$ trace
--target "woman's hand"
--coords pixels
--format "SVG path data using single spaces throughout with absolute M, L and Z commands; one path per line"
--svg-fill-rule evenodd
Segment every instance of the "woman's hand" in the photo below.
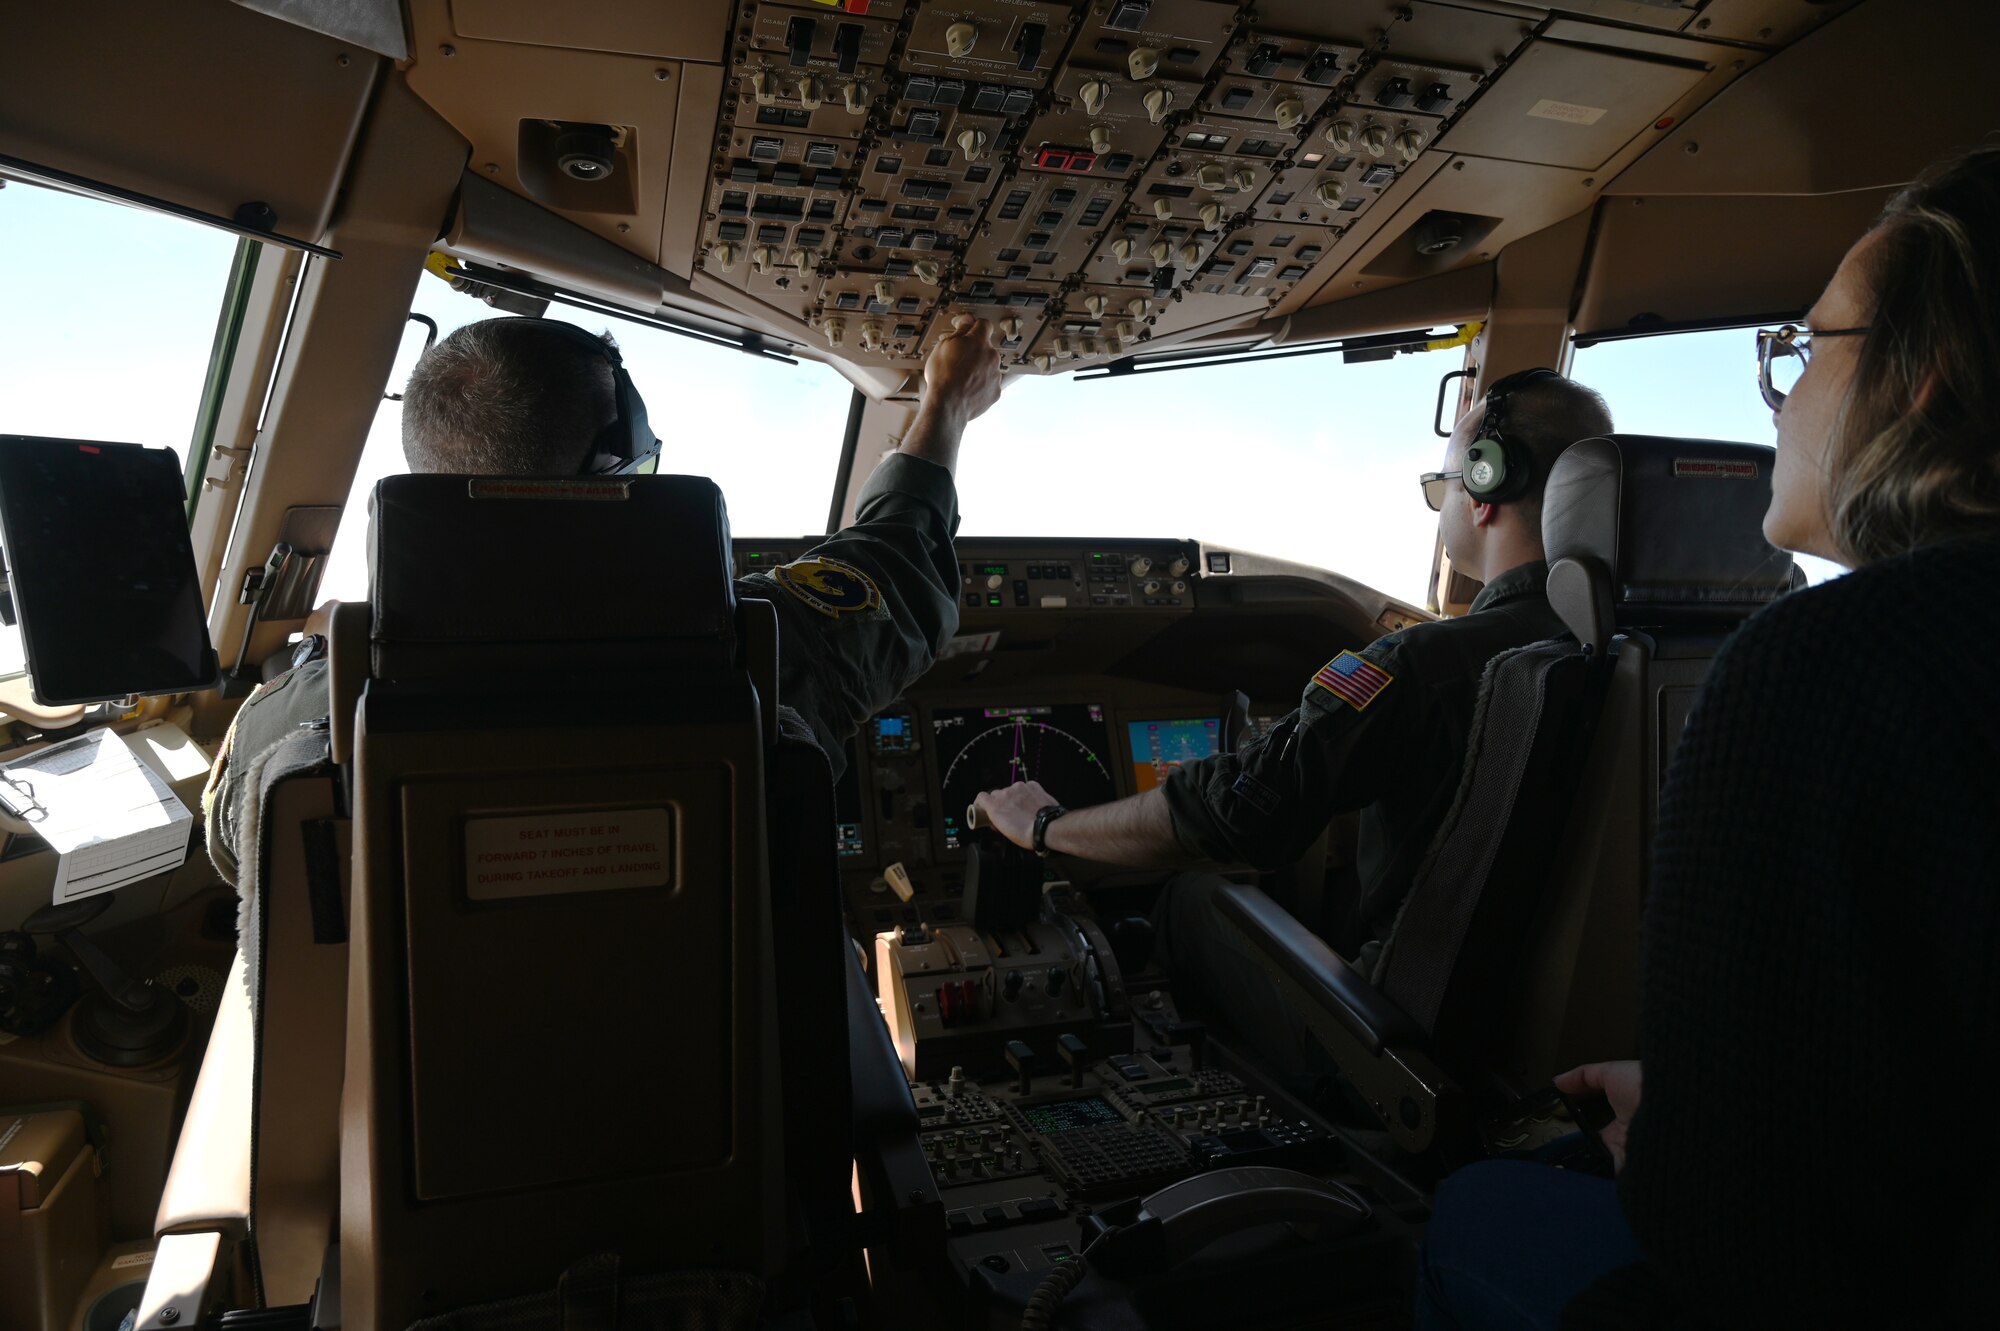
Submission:
M 1558 1075 L 1554 1080 L 1555 1087 L 1566 1095 L 1574 1097 L 1599 1092 L 1606 1097 L 1615 1116 L 1613 1121 L 1602 1128 L 1597 1134 L 1612 1156 L 1615 1170 L 1623 1169 L 1629 1125 L 1640 1104 L 1642 1085 L 1641 1063 L 1635 1060 L 1586 1064 Z

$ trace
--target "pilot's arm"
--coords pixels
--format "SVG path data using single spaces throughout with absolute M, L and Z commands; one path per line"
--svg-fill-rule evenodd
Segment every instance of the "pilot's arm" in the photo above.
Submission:
M 932 352 L 925 366 L 925 386 L 918 411 L 897 452 L 884 459 L 860 492 L 855 521 L 786 567 L 738 580 L 740 593 L 773 601 L 779 615 L 779 700 L 803 716 L 838 776 L 846 762 L 846 740 L 930 666 L 937 652 L 957 629 L 959 577 L 952 542 L 958 519 L 953 473 L 963 427 L 998 400 L 1000 365 L 985 320 L 962 318 Z
M 1133 867 L 1159 867 L 1211 860 L 1274 870 L 1296 861 L 1318 837 L 1333 813 L 1362 807 L 1379 797 L 1386 775 L 1413 759 L 1426 734 L 1415 713 L 1422 689 L 1393 639 L 1384 639 L 1358 652 L 1343 652 L 1313 676 L 1296 711 L 1235 754 L 1220 754 L 1179 767 L 1160 788 L 1116 802 L 1067 812 L 1046 826 L 1046 848 L 1085 859 Z M 1017 844 L 1031 848 L 1034 814 L 1059 798 L 1032 781 L 978 796 L 980 816 Z

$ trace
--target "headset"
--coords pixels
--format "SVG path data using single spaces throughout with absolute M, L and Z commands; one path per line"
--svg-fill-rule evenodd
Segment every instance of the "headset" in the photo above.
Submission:
M 615 417 L 595 437 L 579 475 L 652 474 L 657 470 L 662 443 L 650 430 L 646 408 L 616 346 L 572 323 L 538 317 L 529 321 L 559 332 L 563 336 L 589 347 L 607 360 L 613 374 Z
M 1508 444 L 1503 437 L 1506 398 L 1527 383 L 1543 377 L 1562 378 L 1555 370 L 1537 367 L 1514 372 L 1494 384 L 1486 396 L 1487 408 L 1473 442 L 1467 447 L 1460 475 L 1466 492 L 1479 502 L 1497 504 L 1521 497 L 1535 476 L 1532 456 L 1525 448 Z

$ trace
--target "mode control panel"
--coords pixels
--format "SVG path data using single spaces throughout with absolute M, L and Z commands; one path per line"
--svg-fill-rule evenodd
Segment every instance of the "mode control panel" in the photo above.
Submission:
M 1155 541 L 1021 550 L 960 546 L 961 599 L 966 609 L 987 611 L 1157 609 L 1185 608 L 1193 606 L 1197 553 L 1188 543 Z

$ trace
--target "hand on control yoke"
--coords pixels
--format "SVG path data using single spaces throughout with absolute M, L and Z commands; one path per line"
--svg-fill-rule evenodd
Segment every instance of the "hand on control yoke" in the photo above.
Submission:
M 1029 780 L 1000 789 L 978 793 L 973 804 L 978 826 L 989 826 L 1023 849 L 1033 849 L 1033 827 L 1036 813 L 1045 806 L 1059 802 L 1037 782 Z
M 1615 1169 L 1623 1170 L 1629 1126 L 1640 1104 L 1642 1085 L 1642 1065 L 1637 1059 L 1583 1065 L 1555 1076 L 1554 1086 L 1565 1095 L 1576 1096 L 1599 1093 L 1605 1096 L 1615 1116 L 1614 1120 L 1599 1131 L 1598 1136 L 1612 1156 Z
M 931 351 L 924 368 L 924 407 L 948 408 L 964 422 L 976 418 L 997 401 L 1001 390 L 1000 356 L 992 340 L 993 328 L 989 320 L 961 314 L 953 316 L 952 327 Z

